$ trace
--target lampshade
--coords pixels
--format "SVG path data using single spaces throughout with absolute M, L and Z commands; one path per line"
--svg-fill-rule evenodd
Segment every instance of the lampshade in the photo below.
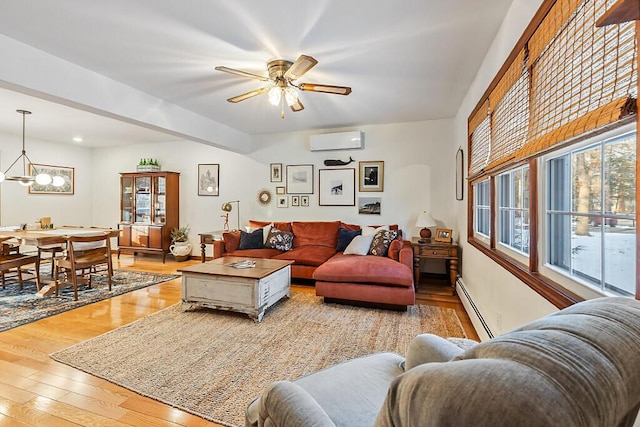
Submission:
M 415 226 L 421 228 L 420 235 L 422 239 L 427 239 L 431 238 L 431 231 L 428 227 L 433 227 L 437 225 L 437 224 L 430 211 L 423 211 L 418 217 Z

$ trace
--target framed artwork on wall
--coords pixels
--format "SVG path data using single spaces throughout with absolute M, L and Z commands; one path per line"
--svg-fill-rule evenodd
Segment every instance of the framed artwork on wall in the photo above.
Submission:
M 284 195 L 286 196 L 277 196 L 277 207 L 280 208 L 287 208 L 288 206 L 288 196 Z
M 36 183 L 28 187 L 28 194 L 53 194 L 74 195 L 74 168 L 72 167 L 57 166 L 42 164 L 33 164 L 29 163 L 29 174 L 34 175 L 34 168 L 39 173 L 48 174 L 57 181 L 62 179 L 65 182 L 58 186 L 54 186 L 53 183 L 43 185 Z
M 309 205 L 309 196 L 301 196 L 300 198 L 300 202 L 301 206 L 306 207 L 310 206 Z
M 286 190 L 284 186 L 280 186 L 276 187 L 276 194 L 279 195 L 284 195 L 286 192 Z
M 270 166 L 270 181 L 273 182 L 282 182 L 282 164 L 280 163 L 271 163 Z
M 359 192 L 382 192 L 384 188 L 384 161 L 364 161 L 359 163 Z
M 296 206 L 300 206 L 300 196 L 296 195 L 292 195 L 294 196 L 291 196 L 291 206 L 298 207 Z
M 319 169 L 319 206 L 355 206 L 355 169 L 351 168 L 346 168 L 342 169 Z
M 219 196 L 219 164 L 198 164 L 198 196 Z
M 381 215 L 381 197 L 358 197 L 358 214 L 375 215 Z
M 286 190 L 287 194 L 313 194 L 313 174 L 314 172 L 313 165 L 309 164 L 302 165 L 287 165 L 286 168 Z

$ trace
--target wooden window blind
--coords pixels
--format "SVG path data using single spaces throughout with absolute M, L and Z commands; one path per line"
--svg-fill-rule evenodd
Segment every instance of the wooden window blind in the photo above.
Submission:
M 637 84 L 636 58 L 637 54 L 635 23 L 630 23 L 598 28 L 595 21 L 614 4 L 615 0 L 557 0 L 508 67 L 477 111 L 469 120 L 470 160 L 468 177 L 472 179 L 497 169 L 503 169 L 515 162 L 542 154 L 567 141 L 616 122 L 636 112 Z M 485 118 L 483 114 L 489 114 L 488 131 L 482 126 Z

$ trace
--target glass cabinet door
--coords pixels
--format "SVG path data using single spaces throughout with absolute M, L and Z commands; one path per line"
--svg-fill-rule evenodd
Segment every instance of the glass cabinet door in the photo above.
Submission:
M 135 223 L 151 223 L 151 177 L 135 177 Z
M 153 223 L 158 224 L 166 224 L 166 177 L 154 177 L 154 189 L 155 189 L 153 197 L 154 214 Z
M 130 177 L 122 177 L 121 190 L 122 191 L 121 198 L 122 203 L 121 210 L 121 222 L 132 222 L 133 220 L 134 201 L 133 196 L 134 193 L 133 188 L 133 179 Z

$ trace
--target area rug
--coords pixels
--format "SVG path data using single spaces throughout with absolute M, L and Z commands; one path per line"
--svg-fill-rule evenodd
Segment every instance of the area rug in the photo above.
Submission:
M 179 275 L 159 274 L 145 272 L 122 270 L 115 270 L 112 279 L 112 290 L 109 291 L 105 276 L 98 274 L 92 276 L 92 287 L 84 285 L 79 287 L 78 301 L 74 301 L 73 288 L 69 287 L 60 288 L 59 296 L 49 296 L 41 297 L 36 294 L 37 290 L 34 282 L 30 281 L 24 282 L 22 291 L 15 281 L 9 282 L 4 290 L 0 289 L 0 332 L 72 309 L 139 289 L 180 277 Z
M 217 423 L 229 426 L 244 426 L 244 407 L 274 380 L 293 379 L 343 361 L 375 352 L 390 351 L 404 355 L 410 340 L 419 333 L 431 333 L 446 337 L 464 337 L 464 331 L 454 310 L 424 305 L 411 306 L 407 312 L 400 312 L 323 303 L 321 298 L 307 292 L 293 292 L 291 299 L 284 299 L 269 309 L 261 323 L 256 323 L 246 315 L 205 309 L 182 313 L 181 305 L 177 304 L 132 323 L 50 355 L 53 359 L 110 381 L 143 395 Z

